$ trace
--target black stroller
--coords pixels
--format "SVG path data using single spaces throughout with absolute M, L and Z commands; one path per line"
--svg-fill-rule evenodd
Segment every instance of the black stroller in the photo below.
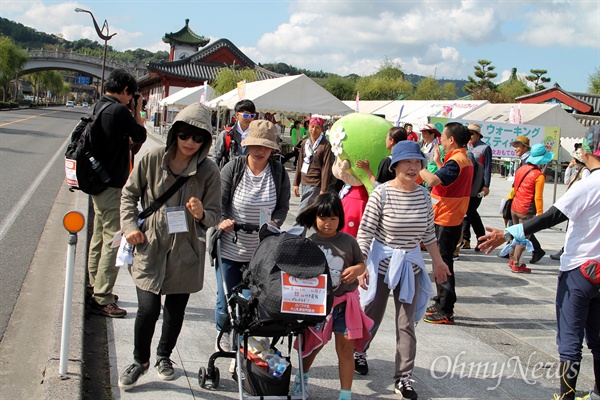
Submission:
M 237 380 L 240 399 L 306 399 L 306 394 L 303 382 L 301 396 L 288 396 L 291 373 L 291 363 L 281 376 L 274 376 L 255 364 L 250 358 L 247 351 L 249 337 L 259 336 L 271 338 L 270 345 L 273 351 L 278 340 L 288 338 L 288 352 L 285 358 L 289 363 L 292 341 L 295 335 L 298 339 L 299 349 L 302 349 L 302 333 L 306 327 L 313 326 L 323 321 L 331 309 L 333 300 L 331 282 L 325 256 L 315 243 L 305 238 L 285 233 L 271 233 L 265 224 L 260 230 L 259 234 L 261 241 L 248 266 L 243 272 L 243 281 L 229 293 L 223 278 L 223 290 L 228 300 L 228 308 L 232 329 L 233 347 L 231 352 L 224 351 L 220 345 L 222 331 L 217 338 L 218 350 L 210 356 L 207 368 L 201 367 L 198 374 L 198 380 L 201 387 L 214 389 L 218 387 L 220 378 L 219 369 L 215 365 L 216 358 L 236 358 L 236 370 L 232 377 Z M 295 310 L 291 313 L 283 310 L 282 292 L 284 276 L 304 282 L 325 281 L 325 305 L 322 313 L 318 315 Z M 255 225 L 235 224 L 234 231 L 254 232 L 259 228 Z M 218 265 L 221 265 L 220 242 L 221 231 L 218 231 L 216 241 L 216 257 Z M 300 372 L 301 381 L 304 382 L 301 351 L 298 351 L 298 368 Z M 249 393 L 251 397 L 244 397 L 244 390 Z

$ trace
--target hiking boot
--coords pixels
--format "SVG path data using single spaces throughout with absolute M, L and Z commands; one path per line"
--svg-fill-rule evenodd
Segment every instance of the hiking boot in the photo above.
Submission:
M 127 311 L 118 307 L 115 303 L 105 304 L 107 305 L 101 305 L 94 301 L 92 301 L 90 312 L 94 314 L 100 315 L 113 318 L 122 318 L 127 315 Z
M 219 342 L 219 332 L 217 332 L 217 336 L 215 340 L 215 351 L 231 352 L 232 350 L 230 333 L 224 331 Z
M 402 399 L 418 399 L 418 396 L 412 385 L 414 381 L 410 375 L 403 375 L 400 379 L 396 381 L 394 386 L 394 390 L 396 394 L 400 394 Z
M 561 250 L 555 254 L 550 255 L 550 258 L 554 260 L 560 260 L 560 258 L 564 252 L 564 248 L 561 248 Z
M 541 260 L 546 253 L 544 250 L 540 250 L 538 251 L 533 253 L 532 257 L 530 261 L 531 264 L 534 264 Z
M 525 265 L 524 263 L 518 266 L 514 264 L 511 264 L 511 271 L 514 273 L 531 273 L 531 269 L 526 267 L 526 263 Z
M 445 312 L 441 310 L 436 313 L 431 315 L 426 315 L 423 320 L 426 322 L 434 324 L 444 324 L 453 325 L 455 322 L 453 316 L 453 314 Z
M 137 362 L 134 362 L 126 368 L 119 378 L 118 385 L 120 388 L 126 391 L 134 387 L 136 384 L 140 376 L 144 375 L 149 369 L 149 362 L 144 365 Z
M 440 311 L 441 309 L 441 305 L 438 303 L 436 302 L 427 307 L 427 308 L 425 312 L 425 315 L 432 315 Z
M 369 370 L 368 364 L 366 356 L 366 352 L 362 353 L 357 353 L 359 352 L 354 351 L 354 366 L 355 364 L 354 371 L 357 373 L 361 375 L 367 375 Z
M 294 396 L 301 396 L 303 395 L 302 390 L 302 386 L 300 378 L 298 375 L 295 375 L 294 382 L 294 388 L 293 392 Z M 308 380 L 308 376 L 306 372 L 304 375 L 304 389 L 305 399 L 309 399 Z
M 461 249 L 467 249 L 465 250 L 471 249 L 470 242 L 465 239 L 464 239 L 461 246 Z
M 159 378 L 163 380 L 172 380 L 174 377 L 174 369 L 173 365 L 175 363 L 167 357 L 163 356 L 158 356 L 155 365 Z

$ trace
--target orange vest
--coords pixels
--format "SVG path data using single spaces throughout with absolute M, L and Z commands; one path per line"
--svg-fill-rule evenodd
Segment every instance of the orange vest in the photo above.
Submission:
M 465 148 L 452 150 L 452 151 L 446 154 L 444 164 L 451 160 L 455 161 L 459 165 L 460 169 L 459 175 L 456 180 L 446 187 L 440 184 L 432 189 L 431 195 L 434 213 L 434 223 L 441 226 L 456 226 L 461 225 L 468 207 L 472 184 L 474 169 L 472 163 L 467 157 Z

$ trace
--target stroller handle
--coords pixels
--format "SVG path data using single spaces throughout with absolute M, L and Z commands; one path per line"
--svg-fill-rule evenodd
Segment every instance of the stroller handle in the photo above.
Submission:
M 249 233 L 258 232 L 260 228 L 258 224 L 253 224 L 239 223 L 235 222 L 234 225 L 233 231 L 235 232 L 242 231 Z M 220 229 L 217 233 L 217 239 L 220 239 L 224 231 Z M 237 235 L 235 235 L 235 241 L 237 241 Z

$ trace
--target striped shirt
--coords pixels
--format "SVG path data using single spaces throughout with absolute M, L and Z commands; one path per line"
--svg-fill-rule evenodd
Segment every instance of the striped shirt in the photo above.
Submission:
M 428 190 L 420 185 L 415 185 L 415 189 L 409 192 L 402 191 L 394 187 L 388 182 L 375 188 L 368 200 L 359 228 L 357 239 L 363 255 L 367 258 L 373 238 L 392 248 L 409 251 L 418 246 L 421 241 L 426 245 L 432 244 L 436 241 L 433 218 L 433 210 Z M 384 275 L 387 271 L 390 258 L 386 258 L 380 262 L 378 273 Z M 385 189 L 385 200 L 382 202 L 382 193 Z
M 234 190 L 231 202 L 226 211 L 226 218 L 231 219 L 239 223 L 254 224 L 259 224 L 260 220 L 260 210 L 265 208 L 269 215 L 274 211 L 277 201 L 275 184 L 270 166 L 267 164 L 264 170 L 258 175 L 254 175 L 247 165 L 238 186 Z M 240 231 L 238 234 L 238 241 L 233 244 L 234 233 L 224 233 L 222 237 L 221 246 L 221 252 L 222 258 L 240 262 L 249 262 L 259 243 L 258 231 L 250 234 Z

